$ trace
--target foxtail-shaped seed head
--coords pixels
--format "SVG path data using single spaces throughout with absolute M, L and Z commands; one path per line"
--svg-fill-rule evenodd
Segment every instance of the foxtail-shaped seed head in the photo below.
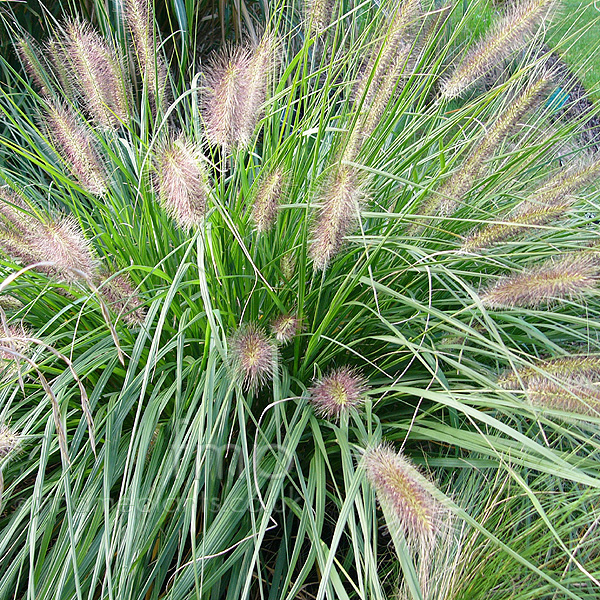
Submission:
M 156 112 L 165 109 L 167 102 L 168 69 L 160 53 L 160 41 L 154 27 L 154 10 L 152 0 L 124 0 L 126 22 L 130 32 L 140 73 L 148 92 L 152 110 Z
M 20 356 L 27 354 L 31 344 L 29 340 L 30 334 L 24 326 L 20 324 L 8 324 L 0 327 L 0 364 L 0 373 L 4 376 L 10 377 L 18 370 L 21 363 Z
M 235 47 L 228 47 L 214 55 L 206 73 L 206 88 L 203 101 L 203 114 L 209 140 L 213 143 L 221 146 L 226 149 L 236 145 L 246 146 L 251 142 L 266 98 L 266 90 L 269 76 L 276 61 L 277 52 L 275 38 L 269 34 L 265 34 L 259 44 L 253 48 L 247 45 Z
M 383 444 L 367 451 L 364 457 L 364 465 L 367 477 L 376 492 L 379 502 L 394 521 L 387 526 L 400 528 L 410 545 L 423 550 L 430 549 L 440 527 L 440 517 L 443 512 L 443 507 L 434 497 L 426 486 L 426 481 L 409 459 L 394 450 L 391 446 Z
M 541 379 L 578 380 L 587 379 L 591 381 L 600 381 L 600 355 L 577 354 L 539 361 L 534 365 L 507 371 L 499 377 L 498 382 L 502 389 L 514 390 L 529 386 L 533 381 Z
M 539 266 L 527 269 L 515 275 L 502 277 L 492 286 L 482 293 L 480 297 L 483 304 L 490 308 L 538 307 L 548 303 L 580 297 L 594 289 L 600 278 L 600 263 L 596 254 L 590 250 L 571 254 L 559 260 L 551 260 Z
M 299 319 L 294 315 L 283 314 L 273 320 L 271 324 L 271 330 L 277 342 L 281 344 L 287 344 L 294 339 L 295 336 L 299 333 L 301 328 Z
M 90 193 L 96 195 L 103 195 L 107 189 L 108 181 L 106 172 L 90 130 L 70 108 L 60 102 L 48 101 L 46 113 L 46 126 L 48 135 L 58 154 L 62 157 L 81 186 Z
M 321 191 L 319 200 L 321 205 L 313 226 L 313 237 L 310 247 L 310 254 L 315 270 L 325 270 L 342 246 L 345 238 L 352 230 L 359 217 L 360 203 L 363 195 L 357 174 L 350 166 L 337 165 Z
M 511 133 L 522 118 L 529 112 L 537 106 L 550 81 L 550 73 L 544 72 L 539 77 L 535 78 L 511 99 L 504 111 L 496 118 L 459 169 L 440 187 L 436 198 L 430 199 L 429 211 L 434 209 L 441 218 L 450 215 L 457 210 L 465 196 L 471 189 L 477 180 L 485 172 L 487 163 L 503 140 Z
M 46 95 L 50 92 L 48 86 L 50 79 L 47 64 L 43 57 L 43 53 L 34 41 L 27 36 L 18 39 L 15 43 L 15 48 L 18 56 L 26 72 L 37 87 L 42 95 Z
M 321 35 L 327 28 L 331 22 L 333 11 L 335 7 L 335 3 L 331 0 L 304 0 L 305 28 L 309 37 Z
M 17 450 L 21 440 L 20 435 L 5 424 L 0 424 L 0 460 L 4 459 Z
M 165 210 L 178 224 L 183 230 L 190 230 L 202 225 L 206 211 L 207 199 L 210 193 L 209 176 L 204 164 L 204 158 L 199 144 L 187 139 L 182 135 L 175 139 L 171 139 L 162 149 L 157 159 L 157 166 L 159 182 L 159 197 L 161 204 Z
M 519 51 L 529 43 L 537 30 L 541 22 L 548 18 L 555 4 L 555 0 L 523 0 L 515 3 L 506 14 L 486 36 L 468 52 L 460 64 L 443 83 L 441 89 L 441 95 L 443 99 L 448 100 L 460 96 L 495 65 L 500 64 L 512 54 Z
M 77 20 L 66 22 L 65 27 L 67 38 L 65 44 L 66 53 L 71 65 L 71 79 L 78 89 L 90 115 L 104 128 L 115 128 L 127 120 L 128 114 L 127 84 L 122 63 L 116 52 L 90 25 Z
M 273 378 L 276 363 L 277 347 L 275 343 L 266 333 L 263 329 L 253 324 L 246 324 L 239 327 L 229 339 L 229 358 L 234 374 L 245 390 L 256 391 Z
M 542 409 L 546 408 L 596 416 L 600 416 L 600 356 L 580 354 L 539 361 L 533 365 L 505 372 L 499 377 L 498 382 L 501 388 L 512 390 L 522 389 L 531 403 Z
M 347 412 L 351 409 L 360 407 L 364 402 L 368 388 L 365 378 L 357 371 L 346 366 L 335 369 L 317 381 L 309 390 L 310 401 L 317 413 L 327 419 L 337 420 L 341 414 Z
M 96 275 L 98 267 L 98 261 L 89 243 L 77 222 L 72 217 L 62 217 L 57 220 L 44 223 L 37 237 L 32 236 L 28 241 L 32 256 L 40 262 L 48 262 L 53 264 L 50 268 L 44 267 L 45 270 L 67 281 L 74 281 L 79 280 L 92 281 Z
M 466 252 L 484 249 L 510 240 L 524 233 L 533 232 L 537 229 L 555 221 L 564 215 L 575 201 L 572 197 L 562 198 L 562 204 L 542 205 L 527 202 L 510 218 L 501 223 L 491 224 L 471 233 L 463 242 L 461 249 Z
M 275 222 L 278 208 L 283 190 L 285 176 L 282 168 L 276 167 L 271 170 L 265 175 L 261 177 L 257 183 L 257 188 L 253 198 L 252 213 L 252 218 L 254 222 L 257 233 L 261 234 L 266 232 L 272 227 Z

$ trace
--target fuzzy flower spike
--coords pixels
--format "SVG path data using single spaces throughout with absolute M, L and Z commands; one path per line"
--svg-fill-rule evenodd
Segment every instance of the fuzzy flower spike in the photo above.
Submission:
M 529 43 L 541 22 L 549 16 L 555 4 L 554 0 L 526 0 L 515 3 L 507 12 L 490 33 L 479 42 L 466 56 L 463 61 L 454 71 L 442 86 L 441 95 L 443 99 L 448 100 L 460 96 L 472 85 L 492 68 L 523 48 Z
M 71 79 L 80 93 L 90 115 L 104 128 L 114 128 L 127 120 L 128 108 L 125 74 L 120 60 L 114 49 L 88 24 L 76 20 L 66 22 L 67 41 L 64 47 L 66 58 L 72 65 Z
M 309 393 L 310 400 L 318 414 L 325 418 L 335 420 L 339 418 L 342 413 L 363 405 L 368 386 L 362 374 L 346 366 L 335 369 L 321 379 L 310 388 Z
M 310 248 L 310 252 L 315 270 L 325 270 L 335 255 L 339 252 L 342 247 L 346 236 L 351 232 L 359 218 L 360 204 L 363 194 L 358 175 L 349 165 L 337 165 L 321 192 L 320 202 L 321 206 L 313 226 L 313 238 Z
M 276 46 L 274 38 L 266 34 L 254 49 L 248 46 L 230 47 L 214 55 L 206 74 L 206 89 L 203 101 L 203 111 L 208 137 L 211 142 L 227 149 L 235 145 L 246 146 L 251 142 L 266 96 L 268 77 L 276 58 Z
M 378 500 L 392 521 L 388 526 L 398 527 L 412 546 L 426 552 L 431 546 L 440 529 L 444 508 L 426 487 L 426 480 L 412 463 L 400 453 L 396 453 L 391 446 L 383 444 L 367 451 L 364 457 L 364 465 L 367 477 L 376 492 Z
M 8 456 L 16 450 L 20 442 L 20 436 L 3 423 L 0 427 L 0 460 Z
M 46 112 L 46 131 L 57 152 L 69 167 L 73 175 L 84 189 L 90 193 L 99 196 L 105 193 L 108 185 L 107 176 L 102 160 L 97 150 L 95 141 L 90 130 L 74 112 L 71 108 L 64 104 L 49 99 Z
M 538 266 L 527 269 L 514 275 L 502 277 L 481 295 L 481 300 L 484 305 L 492 309 L 518 307 L 537 307 L 548 303 L 580 297 L 594 289 L 600 280 L 600 262 L 598 256 L 593 251 L 583 251 L 576 253 L 570 254 L 559 260 L 550 260 Z
M 153 0 L 124 0 L 126 22 L 130 31 L 140 73 L 147 88 L 152 108 L 155 112 L 164 108 L 166 104 L 167 92 L 168 69 L 160 55 L 159 48 L 159 41 L 156 35 L 153 23 Z
M 269 337 L 263 329 L 253 324 L 246 324 L 241 326 L 234 332 L 229 341 L 230 362 L 235 376 L 241 383 L 244 389 L 248 391 L 257 391 L 269 380 L 273 378 L 276 361 L 277 349 L 275 342 Z
M 54 219 L 41 220 L 32 216 L 26 203 L 19 195 L 4 188 L 0 188 L 0 212 L 5 223 L 0 223 L 0 246 L 11 256 L 26 264 L 43 263 L 52 263 L 47 266 L 41 266 L 39 270 L 52 275 L 56 275 L 66 281 L 86 280 L 91 282 L 96 275 L 98 266 L 96 257 L 77 222 L 72 217 L 64 216 Z
M 205 213 L 207 198 L 210 192 L 210 187 L 202 153 L 200 146 L 181 135 L 167 143 L 158 157 L 157 165 L 159 176 L 159 196 L 161 204 L 165 210 L 178 224 L 183 230 L 189 230 L 202 225 Z

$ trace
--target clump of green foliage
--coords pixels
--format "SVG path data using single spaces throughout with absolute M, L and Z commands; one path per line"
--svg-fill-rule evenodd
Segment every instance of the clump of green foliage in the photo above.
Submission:
M 550 0 L 526 0 L 507 7 L 498 24 L 472 38 L 479 2 L 464 7 L 419 1 L 271 3 L 232 43 L 195 62 L 161 39 L 150 0 L 126 0 L 110 6 L 94 3 L 93 24 L 76 15 L 46 22 L 47 37 L 35 40 L 15 28 L 14 48 L 20 69 L 1 59 L 11 86 L 0 89 L 0 238 L 1 258 L 0 403 L 0 598 L 270 598 L 410 598 L 415 599 L 596 598 L 600 575 L 598 540 L 600 384 L 600 260 L 596 219 L 600 158 L 588 127 L 590 114 L 565 122 L 556 107 L 557 74 L 539 46 L 540 30 L 557 10 Z

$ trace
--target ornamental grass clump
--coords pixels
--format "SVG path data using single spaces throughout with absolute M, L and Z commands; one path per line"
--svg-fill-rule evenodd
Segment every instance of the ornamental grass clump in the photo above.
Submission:
M 305 0 L 205 3 L 89 0 L 81 17 L 76 3 L 39 13 L 43 39 L 30 39 L 11 17 L 14 3 L 0 2 L 0 25 L 27 43 L 28 56 L 0 56 L 0 333 L 0 419 L 33 442 L 16 460 L 2 461 L 4 485 L 0 515 L 0 596 L 46 600 L 145 598 L 176 600 L 390 598 L 431 600 L 590 599 L 597 596 L 600 467 L 597 460 L 600 308 L 596 206 L 600 205 L 597 162 L 584 137 L 600 107 L 569 120 L 555 105 L 565 90 L 536 36 L 482 84 L 469 86 L 469 97 L 439 98 L 445 81 L 468 58 L 495 15 L 485 0 L 441 7 L 432 0 L 337 3 L 308 19 Z M 127 101 L 125 113 L 102 81 L 112 62 Z

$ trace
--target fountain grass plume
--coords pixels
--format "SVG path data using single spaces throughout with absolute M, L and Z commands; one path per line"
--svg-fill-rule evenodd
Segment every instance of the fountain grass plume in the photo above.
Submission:
M 245 390 L 256 392 L 269 381 L 273 379 L 276 366 L 277 346 L 273 339 L 269 337 L 262 328 L 254 324 L 242 324 L 230 337 L 228 341 L 229 351 L 229 360 L 234 376 Z
M 357 81 L 353 94 L 355 103 L 368 107 L 373 104 L 377 95 L 382 87 L 389 87 L 389 80 L 394 78 L 393 73 L 398 69 L 393 66 L 405 62 L 400 60 L 401 56 L 410 54 L 412 44 L 414 40 L 414 25 L 421 15 L 421 0 L 406 0 L 398 3 L 394 16 L 389 21 L 389 25 L 382 40 L 376 44 L 365 67 Z
M 571 207 L 574 201 L 572 197 L 562 198 L 562 204 L 546 205 L 540 205 L 528 202 L 522 205 L 514 216 L 500 223 L 491 224 L 473 232 L 464 239 L 461 249 L 466 252 L 484 249 L 488 248 L 496 244 L 508 241 L 523 233 L 535 231 L 536 228 L 542 227 L 554 222 L 565 214 Z
M 333 12 L 336 4 L 331 0 L 304 0 L 305 29 L 309 37 L 314 37 L 322 34 L 327 28 L 331 21 Z
M 500 144 L 514 129 L 522 118 L 535 108 L 544 94 L 551 79 L 550 72 L 546 71 L 531 81 L 507 103 L 507 107 L 493 122 L 461 166 L 444 182 L 437 192 L 426 200 L 419 209 L 420 215 L 445 217 L 455 212 L 466 195 L 486 170 L 487 164 Z M 411 231 L 413 235 L 420 232 L 424 225 L 414 225 Z
M 374 488 L 380 503 L 393 520 L 387 527 L 397 527 L 403 534 L 411 547 L 415 548 L 426 554 L 430 551 L 441 528 L 444 508 L 434 497 L 426 485 L 427 481 L 409 459 L 386 444 L 367 450 L 364 456 L 364 466 L 368 480 Z
M 252 217 L 257 233 L 261 234 L 266 232 L 274 225 L 279 205 L 285 184 L 285 175 L 282 167 L 275 167 L 267 172 L 265 175 L 261 176 L 257 184 L 252 203 Z
M 107 191 L 108 179 L 103 162 L 97 150 L 95 141 L 90 130 L 72 109 L 65 104 L 54 100 L 48 100 L 45 113 L 45 125 L 47 134 L 58 154 L 65 162 L 78 182 L 85 190 L 94 195 L 101 196 Z
M 131 35 L 139 71 L 148 90 L 151 107 L 154 112 L 165 109 L 167 102 L 167 92 L 168 70 L 160 54 L 159 45 L 159 40 L 154 27 L 154 13 L 152 0 L 124 0 L 125 16 L 126 22 Z
M 36 43 L 28 35 L 24 35 L 16 40 L 15 45 L 16 52 L 26 72 L 37 87 L 42 95 L 48 95 L 50 92 L 49 83 L 50 79 L 48 67 L 43 57 L 43 53 Z
M 579 380 L 584 379 L 600 381 L 600 355 L 575 354 L 572 355 L 537 361 L 535 365 L 523 367 L 516 370 L 508 370 L 497 379 L 501 389 L 515 390 L 527 387 L 536 380 L 545 379 Z
M 480 296 L 482 303 L 487 307 L 492 309 L 526 307 L 536 307 L 553 302 L 578 298 L 592 291 L 596 286 L 600 278 L 600 264 L 597 254 L 591 251 L 583 251 L 569 254 L 558 260 L 552 259 L 538 266 L 526 269 L 514 275 L 501 277 L 496 283 L 483 292 Z
M 283 314 L 275 318 L 271 323 L 271 331 L 277 342 L 283 345 L 287 344 L 292 341 L 301 329 L 301 323 L 296 315 Z
M 500 375 L 497 382 L 502 389 L 513 390 L 524 390 L 531 404 L 542 409 L 546 408 L 586 415 L 600 416 L 600 355 L 576 354 L 572 355 L 537 361 L 534 365 L 508 371 Z
M 199 227 L 203 224 L 206 211 L 207 200 L 211 189 L 207 170 L 204 165 L 204 157 L 200 145 L 182 136 L 170 139 L 157 155 L 156 166 L 158 173 L 158 194 L 160 202 L 164 209 L 177 223 L 181 228 L 187 231 Z
M 30 333 L 21 323 L 15 324 L 3 324 L 0 327 L 0 347 L 0 377 L 2 380 L 11 378 L 16 374 L 20 374 L 20 370 L 22 362 L 20 357 L 27 355 L 31 347 L 31 342 L 29 341 Z
M 360 205 L 363 195 L 362 186 L 357 173 L 351 166 L 339 164 L 333 167 L 332 171 L 320 193 L 319 201 L 321 205 L 313 225 L 312 240 L 310 246 L 310 254 L 315 270 L 325 270 L 333 258 L 342 247 L 345 238 L 352 230 L 359 218 Z
M 146 315 L 146 310 L 139 295 L 134 287 L 128 274 L 124 273 L 114 276 L 105 271 L 103 274 L 103 280 L 100 284 L 100 292 L 111 308 L 121 316 L 127 325 L 133 327 L 139 326 L 144 322 Z
M 494 66 L 500 64 L 506 59 L 526 46 L 531 40 L 541 23 L 549 17 L 555 5 L 555 0 L 525 0 L 516 3 L 508 9 L 507 13 L 494 27 L 475 47 L 468 51 L 463 60 L 443 83 L 441 89 L 441 95 L 443 99 L 448 100 L 460 96 Z
M 356 370 L 346 366 L 343 366 L 335 369 L 317 381 L 309 390 L 309 399 L 317 414 L 327 419 L 338 420 L 341 414 L 353 408 L 357 408 L 363 404 L 368 390 L 366 379 Z
M 114 49 L 90 25 L 79 20 L 70 20 L 65 23 L 66 39 L 64 46 L 65 55 L 70 65 L 70 79 L 78 90 L 89 113 L 103 128 L 115 128 L 127 121 L 128 111 L 127 84 L 122 62 Z
M 20 443 L 21 439 L 18 433 L 10 428 L 5 424 L 0 424 L 0 460 L 4 459 L 16 451 Z
M 258 45 L 253 48 L 249 45 L 229 46 L 213 55 L 206 72 L 206 81 L 202 112 L 206 126 L 207 136 L 212 143 L 227 149 L 237 145 L 246 147 L 252 141 L 259 117 L 266 98 L 266 90 L 269 76 L 276 61 L 277 53 L 275 40 L 270 34 L 265 34 Z
M 15 193 L 0 188 L 0 213 L 5 221 L 0 228 L 0 246 L 14 259 L 20 259 L 24 264 L 49 263 L 36 268 L 42 272 L 57 276 L 63 280 L 72 282 L 80 279 L 92 281 L 97 272 L 98 263 L 89 243 L 74 218 L 62 216 L 56 219 L 40 219 L 27 212 L 28 205 Z

